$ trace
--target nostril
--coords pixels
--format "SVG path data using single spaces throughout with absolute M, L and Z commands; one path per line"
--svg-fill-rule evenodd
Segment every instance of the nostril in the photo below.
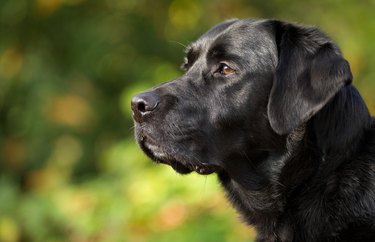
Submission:
M 146 106 L 144 102 L 139 102 L 141 103 L 138 103 L 137 109 L 141 112 L 143 113 L 146 112 Z
M 132 98 L 131 105 L 132 109 L 134 113 L 134 117 L 137 121 L 141 121 L 142 117 L 143 116 L 150 112 L 154 111 L 158 105 L 160 101 L 160 96 L 157 94 L 153 92 L 146 92 L 137 95 Z

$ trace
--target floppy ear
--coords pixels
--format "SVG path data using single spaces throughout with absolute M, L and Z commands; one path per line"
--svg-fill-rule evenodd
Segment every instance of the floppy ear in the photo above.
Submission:
M 274 76 L 273 85 L 270 94 L 268 105 L 268 115 L 271 126 L 275 132 L 281 135 L 286 134 L 296 128 L 309 119 L 315 114 L 345 85 L 351 82 L 352 76 L 348 62 L 342 56 L 339 50 L 332 41 L 316 28 L 308 28 L 286 23 L 275 21 L 273 24 L 278 50 L 278 64 Z

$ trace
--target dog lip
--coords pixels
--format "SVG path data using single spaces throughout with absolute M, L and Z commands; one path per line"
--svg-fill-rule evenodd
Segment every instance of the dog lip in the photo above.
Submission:
M 202 175 L 207 175 L 211 174 L 215 172 L 216 171 L 211 169 L 204 167 L 206 168 L 200 168 L 196 169 L 196 172 Z
M 155 156 L 153 151 L 146 145 L 147 139 L 147 137 L 142 135 L 138 139 L 138 143 L 140 147 L 147 156 L 151 158 L 151 159 L 157 163 L 161 163 L 161 161 Z
M 216 165 L 214 165 L 206 163 L 202 163 L 201 165 L 196 165 L 194 170 L 198 173 L 202 175 L 207 175 L 211 174 L 215 172 L 220 172 L 218 171 L 222 170 L 220 166 Z

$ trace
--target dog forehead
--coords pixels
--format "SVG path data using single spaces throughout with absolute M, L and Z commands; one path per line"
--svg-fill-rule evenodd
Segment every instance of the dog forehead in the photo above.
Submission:
M 224 45 L 228 47 L 239 48 L 244 46 L 249 47 L 255 47 L 259 46 L 272 48 L 274 44 L 273 38 L 271 38 L 271 33 L 263 24 L 266 20 L 249 19 L 239 20 L 238 19 L 234 20 L 226 21 L 214 26 L 200 37 L 187 48 L 186 53 L 193 52 L 199 55 L 206 53 L 210 49 L 216 46 L 220 45 Z
M 198 42 L 203 41 L 207 41 L 207 39 L 211 39 L 211 40 L 223 35 L 240 35 L 243 31 L 244 30 L 250 31 L 257 32 L 260 24 L 266 20 L 248 19 L 235 19 L 233 20 L 225 21 L 218 24 L 214 26 L 201 36 L 197 41 Z

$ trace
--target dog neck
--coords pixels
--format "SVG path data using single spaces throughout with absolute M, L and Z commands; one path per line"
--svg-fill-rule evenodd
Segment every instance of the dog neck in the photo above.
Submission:
M 305 136 L 306 128 L 305 123 L 291 132 L 285 139 L 285 145 L 283 149 L 270 149 L 258 150 L 250 152 L 246 155 L 241 157 L 230 157 L 231 162 L 224 162 L 227 164 L 231 164 L 226 167 L 224 172 L 219 173 L 219 178 L 224 187 L 231 192 L 227 193 L 233 196 L 228 198 L 238 207 L 242 210 L 250 210 L 247 212 L 252 213 L 261 210 L 263 214 L 266 211 L 272 212 L 282 210 L 283 204 L 282 191 L 284 186 L 280 183 L 280 179 L 283 172 L 284 168 L 291 160 L 295 160 L 299 150 L 303 144 L 303 140 Z M 240 202 L 238 201 L 245 202 L 241 205 L 235 203 Z M 289 178 L 295 174 L 291 175 Z
M 301 192 L 309 184 L 319 179 L 322 183 L 331 172 L 339 167 L 343 162 L 347 162 L 356 152 L 367 129 L 371 127 L 373 122 L 364 102 L 353 86 L 347 86 L 342 89 L 328 104 L 309 121 L 292 131 L 289 135 L 285 136 L 285 146 L 283 150 L 271 150 L 254 152 L 243 157 L 231 157 L 233 166 L 226 167 L 226 172 L 219 173 L 219 179 L 227 192 L 229 199 L 237 209 L 241 211 L 243 218 L 246 222 L 255 226 L 277 220 L 285 212 L 289 197 L 293 194 Z

